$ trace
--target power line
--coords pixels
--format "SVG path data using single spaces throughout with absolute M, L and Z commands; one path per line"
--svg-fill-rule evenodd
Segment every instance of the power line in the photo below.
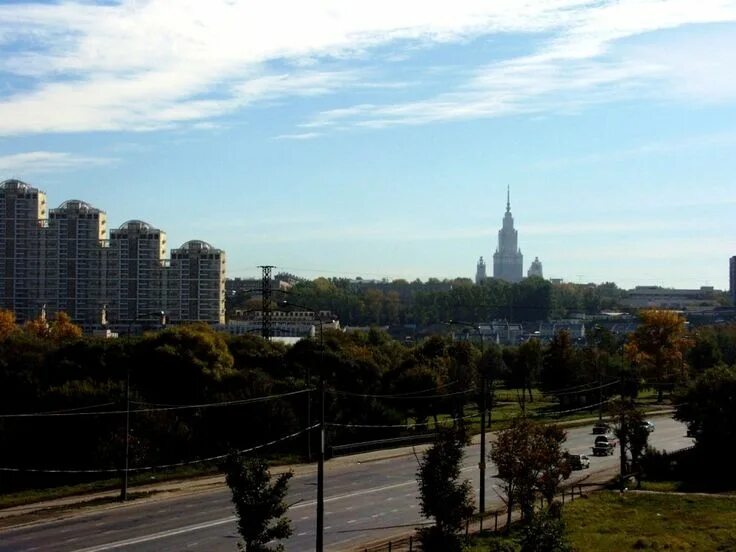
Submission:
M 160 465 L 131 468 L 126 471 L 130 472 L 137 472 L 158 470 L 210 462 L 224 459 L 233 454 L 239 455 L 255 451 L 290 439 L 317 428 L 320 424 L 316 424 L 312 426 L 298 431 L 280 438 L 245 449 L 239 450 L 224 454 L 200 459 Z M 107 469 L 44 469 L 28 468 L 0 467 L 0 471 L 7 472 L 49 473 L 70 474 L 101 473 L 118 473 L 123 470 L 113 468 Z
M 361 429 L 374 428 L 378 429 L 397 428 L 408 429 L 416 427 L 425 427 L 436 424 L 435 422 L 431 422 L 426 422 L 409 424 L 345 424 L 329 422 L 325 424 L 332 427 L 353 428 Z M 436 422 L 439 424 L 455 423 L 459 420 L 466 420 L 478 417 L 480 415 L 476 413 L 458 418 L 449 418 Z
M 193 409 L 215 408 L 220 407 L 242 405 L 270 401 L 313 391 L 313 388 L 275 395 L 271 395 L 247 399 L 210 403 L 184 405 L 166 406 L 130 410 L 131 414 L 138 413 L 171 411 Z M 15 414 L 4 414 L 0 415 L 0 419 L 15 418 L 44 417 L 62 417 L 85 416 L 119 415 L 127 413 L 127 410 L 115 410 L 113 411 L 79 412 L 62 412 L 58 413 L 50 412 L 23 413 Z
M 328 390 L 327 392 L 336 395 L 340 395 L 367 398 L 396 399 L 437 399 L 466 394 L 477 391 L 477 388 L 474 387 L 452 393 L 429 395 L 409 396 L 404 394 L 394 395 L 364 394 L 335 390 Z

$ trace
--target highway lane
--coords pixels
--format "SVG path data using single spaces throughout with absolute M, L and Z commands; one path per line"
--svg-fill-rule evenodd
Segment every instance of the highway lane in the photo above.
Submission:
M 140 552 L 193 550 L 210 551 L 231 551 L 236 549 L 237 533 L 229 491 L 225 487 L 211 491 L 126 505 L 82 514 L 68 518 L 0 532 L 0 551 L 96 552 L 119 550 Z M 415 476 L 418 465 L 415 455 L 359 463 L 349 458 L 330 461 L 326 465 L 325 544 L 329 550 L 346 550 L 364 542 L 401 533 L 422 522 L 418 506 Z M 314 473 L 292 478 L 288 499 L 295 534 L 285 543 L 290 551 L 314 551 L 316 480 Z M 656 428 L 649 441 L 656 447 L 672 450 L 691 445 L 691 439 L 685 437 L 685 426 L 671 419 L 655 418 Z M 589 427 L 569 429 L 567 446 L 571 452 L 590 454 L 593 437 Z M 468 447 L 462 474 L 472 481 L 477 493 L 479 449 L 478 444 Z M 574 473 L 577 479 L 594 472 L 618 466 L 618 455 L 591 459 L 591 469 Z M 497 494 L 498 480 L 488 477 L 486 507 L 490 510 L 502 506 Z M 495 474 L 494 466 L 488 464 L 488 476 Z

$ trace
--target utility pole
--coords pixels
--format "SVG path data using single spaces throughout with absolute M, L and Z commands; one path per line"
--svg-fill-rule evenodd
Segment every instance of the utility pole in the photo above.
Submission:
M 486 471 L 486 414 L 487 406 L 486 402 L 487 388 L 487 382 L 485 372 L 482 377 L 481 420 L 481 433 L 480 450 L 479 475 L 480 479 L 479 500 L 479 511 L 482 515 L 485 511 Z
M 325 450 L 325 396 L 324 373 L 324 364 L 321 368 L 319 388 L 321 397 L 320 430 L 320 446 L 318 456 L 317 491 L 317 509 L 316 532 L 316 552 L 323 552 L 324 526 L 324 472 Z
M 126 365 L 126 393 L 125 436 L 124 459 L 124 467 L 122 476 L 120 500 L 125 502 L 128 497 L 129 461 L 130 437 L 130 392 L 131 372 L 130 361 Z M 128 338 L 130 338 L 132 327 L 135 322 L 144 318 L 159 317 L 161 330 L 165 327 L 167 320 L 166 314 L 164 310 L 137 315 L 128 325 Z
M 627 432 L 625 410 L 625 386 L 624 363 L 624 347 L 622 343 L 622 360 L 620 376 L 621 411 L 620 412 L 620 433 L 622 438 L 619 444 L 620 448 L 620 491 L 623 493 L 625 489 L 626 457 L 626 436 Z

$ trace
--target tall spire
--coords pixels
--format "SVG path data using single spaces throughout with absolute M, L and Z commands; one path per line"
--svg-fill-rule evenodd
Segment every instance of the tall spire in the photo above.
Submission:
M 506 212 L 509 213 L 510 211 L 510 185 L 507 185 L 507 207 Z

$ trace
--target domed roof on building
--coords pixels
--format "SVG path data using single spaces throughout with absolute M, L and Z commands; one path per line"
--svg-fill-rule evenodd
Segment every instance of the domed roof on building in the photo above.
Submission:
M 134 219 L 124 222 L 119 228 L 120 230 L 131 229 L 150 230 L 154 227 L 152 225 L 144 221 Z
M 24 182 L 17 179 L 9 179 L 4 181 L 0 182 L 0 189 L 10 189 L 26 191 L 32 189 L 32 186 Z
M 98 210 L 88 203 L 80 200 L 72 199 L 63 202 L 58 208 L 60 210 L 68 210 L 85 211 L 83 212 L 92 211 L 96 211 Z
M 217 250 L 212 245 L 206 242 L 199 240 L 190 240 L 183 244 L 179 249 L 197 250 L 204 251 Z

